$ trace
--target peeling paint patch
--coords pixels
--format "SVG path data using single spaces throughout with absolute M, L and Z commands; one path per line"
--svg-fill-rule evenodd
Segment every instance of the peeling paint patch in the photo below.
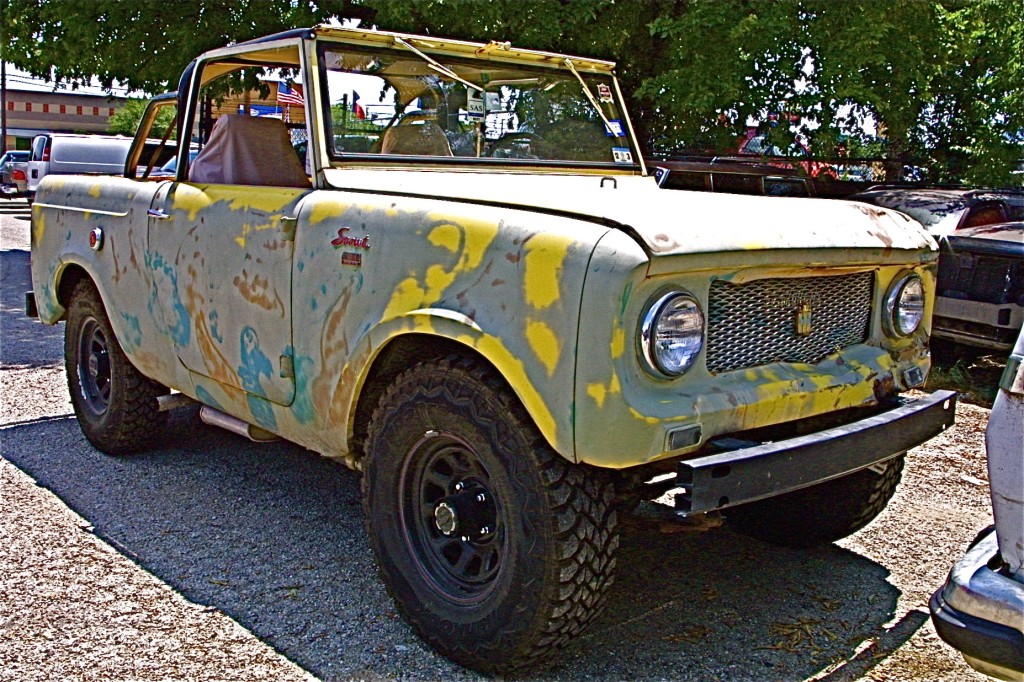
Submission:
M 538 234 L 530 238 L 526 243 L 524 282 L 526 302 L 540 311 L 547 308 L 560 299 L 559 282 L 564 262 L 573 240 L 561 235 L 551 234 Z
M 444 224 L 436 227 L 432 230 L 427 237 L 431 244 L 446 249 L 452 253 L 457 253 L 460 247 L 461 237 L 461 231 L 453 225 L 449 224 Z
M 526 326 L 526 336 L 531 348 L 538 359 L 544 366 L 549 377 L 553 375 L 557 366 L 560 357 L 561 345 L 557 335 L 546 322 L 528 319 Z
M 613 330 L 612 339 L 610 345 L 611 359 L 617 359 L 621 357 L 625 350 L 625 330 L 620 327 Z
M 629 410 L 631 415 L 636 419 L 644 422 L 649 425 L 656 425 L 661 421 L 657 418 L 643 415 L 639 411 L 632 407 L 630 407 Z

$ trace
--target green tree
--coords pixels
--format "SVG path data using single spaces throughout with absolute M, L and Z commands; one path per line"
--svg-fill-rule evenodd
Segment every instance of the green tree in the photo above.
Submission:
M 134 135 L 145 111 L 147 101 L 140 99 L 130 99 L 109 118 L 109 133 L 130 136 Z M 174 112 L 165 108 L 157 116 L 156 125 L 152 127 L 154 131 L 162 131 L 167 129 L 172 123 L 174 116 Z
M 4 58 L 35 74 L 69 82 L 83 82 L 95 75 L 108 87 L 115 81 L 150 92 L 174 88 L 180 72 L 200 51 L 338 17 L 371 18 L 380 28 L 485 41 L 507 39 L 522 47 L 581 54 L 616 60 L 637 129 L 648 151 L 702 150 L 733 152 L 750 119 L 782 121 L 768 132 L 773 143 L 783 150 L 792 144 L 791 122 L 817 155 L 830 156 L 840 139 L 848 149 L 881 148 L 894 175 L 907 166 L 926 166 L 930 179 L 999 184 L 1022 180 L 1011 172 L 1024 156 L 1024 3 L 1020 0 L 844 0 L 520 0 L 514 3 L 477 0 L 119 0 L 6 0 Z M 881 142 L 863 127 L 873 121 L 884 138 Z
M 285 0 L 3 0 L 5 36 L 3 58 L 34 75 L 60 82 L 85 83 L 95 76 L 107 88 L 116 83 L 152 94 L 175 89 L 184 67 L 201 52 L 282 31 L 315 25 L 336 17 L 366 15 L 349 0 L 318 0 L 314 2 Z
M 865 124 L 875 122 L 884 137 L 883 152 L 893 178 L 907 165 L 925 165 L 933 180 L 960 180 L 997 184 L 1013 182 L 1012 171 L 1024 156 L 1024 6 L 1020 0 L 919 0 L 897 3 L 881 0 L 623 0 L 530 0 L 511 6 L 500 2 L 482 4 L 472 0 L 363 0 L 377 11 L 377 23 L 386 28 L 483 40 L 510 40 L 524 47 L 583 53 L 617 60 L 642 138 L 649 150 L 699 149 L 732 152 L 750 119 L 794 121 L 817 155 L 832 155 L 840 138 L 851 149 L 878 146 Z M 770 130 L 773 143 L 785 150 L 793 140 L 786 124 Z

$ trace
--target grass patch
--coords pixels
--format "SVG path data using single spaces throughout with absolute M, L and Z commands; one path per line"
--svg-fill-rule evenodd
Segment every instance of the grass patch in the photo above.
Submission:
M 926 386 L 926 390 L 956 390 L 962 401 L 981 406 L 991 408 L 998 391 L 998 384 L 1005 366 L 1006 356 L 997 353 L 987 354 L 978 350 L 956 345 L 949 346 L 933 340 L 933 362 Z

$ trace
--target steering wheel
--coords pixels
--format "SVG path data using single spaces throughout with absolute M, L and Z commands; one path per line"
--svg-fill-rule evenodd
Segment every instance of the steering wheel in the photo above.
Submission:
M 490 145 L 484 156 L 495 158 L 530 159 L 540 159 L 541 157 L 534 152 L 534 146 L 538 143 L 543 144 L 543 138 L 538 134 L 531 132 L 517 132 L 506 134 Z

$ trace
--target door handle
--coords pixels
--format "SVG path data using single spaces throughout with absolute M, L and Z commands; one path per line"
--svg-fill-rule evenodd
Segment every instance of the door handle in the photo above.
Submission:
M 159 209 L 149 209 L 147 212 L 147 216 L 156 219 L 168 219 L 172 217 L 171 215 L 158 208 Z

